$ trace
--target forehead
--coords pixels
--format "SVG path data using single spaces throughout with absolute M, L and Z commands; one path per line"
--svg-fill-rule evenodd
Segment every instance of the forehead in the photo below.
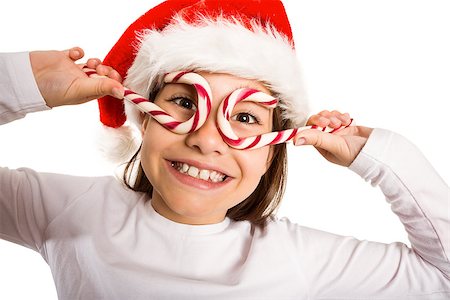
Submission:
M 256 80 L 248 79 L 243 78 L 228 74 L 220 73 L 197 72 L 198 74 L 205 78 L 210 86 L 213 93 L 216 97 L 227 96 L 236 89 L 246 87 L 255 89 L 268 94 L 271 94 L 270 90 L 261 82 Z
M 267 94 L 272 95 L 271 91 L 264 85 L 261 81 L 243 78 L 228 74 L 222 73 L 199 72 L 195 72 L 204 78 L 207 82 L 211 89 L 212 94 L 213 98 L 223 99 L 224 98 L 237 89 L 242 88 L 250 88 L 258 90 Z M 161 87 L 163 91 L 169 92 L 175 91 L 180 89 L 194 93 L 195 89 L 191 86 L 184 84 L 178 84 L 166 83 Z

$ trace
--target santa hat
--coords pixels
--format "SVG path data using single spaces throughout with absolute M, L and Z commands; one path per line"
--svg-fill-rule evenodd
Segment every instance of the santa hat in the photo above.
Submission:
M 131 24 L 104 59 L 104 64 L 114 67 L 125 79 L 123 84 L 135 92 L 148 97 L 149 93 L 161 85 L 163 75 L 170 72 L 183 70 L 206 71 L 218 73 L 225 73 L 248 79 L 255 79 L 265 84 L 278 99 L 284 119 L 290 119 L 294 126 L 304 126 L 308 112 L 308 106 L 302 81 L 300 66 L 295 53 L 292 32 L 283 4 L 278 0 L 167 0 L 149 11 Z M 129 106 L 111 97 L 99 98 L 100 117 L 102 124 L 114 129 L 116 140 L 113 144 L 106 145 L 106 152 L 117 158 L 127 159 L 140 143 L 139 134 L 133 134 L 132 123 L 139 128 L 142 121 L 141 113 L 134 107 Z

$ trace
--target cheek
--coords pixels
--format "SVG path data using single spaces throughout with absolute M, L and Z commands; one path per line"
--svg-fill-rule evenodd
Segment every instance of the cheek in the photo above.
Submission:
M 173 141 L 172 141 L 174 134 L 173 134 L 153 120 L 149 120 L 149 121 L 143 133 L 143 139 L 141 151 L 141 163 L 145 173 L 150 181 L 152 179 L 150 178 L 155 176 L 155 172 L 158 172 L 158 162 L 163 153 L 164 149 L 168 148 Z
M 153 185 L 152 179 L 154 172 L 151 167 L 156 165 L 155 164 L 155 155 L 158 151 L 158 149 L 155 149 L 155 145 L 157 145 L 157 143 L 155 143 L 145 135 L 144 136 L 142 144 L 140 156 L 141 160 L 141 165 L 146 176 L 150 181 Z
M 250 151 L 244 150 L 240 150 L 238 161 L 242 172 L 242 176 L 246 179 L 254 181 L 259 182 L 260 178 L 264 175 L 267 170 L 267 163 L 269 156 L 269 147 L 265 147 Z
M 146 127 L 144 132 L 143 133 L 143 139 L 142 144 L 141 157 L 142 161 L 147 161 L 151 155 L 152 154 L 156 151 L 158 151 L 157 146 L 159 145 L 156 142 L 157 137 L 159 136 L 157 130 L 156 126 L 153 126 L 153 122 L 149 122 Z

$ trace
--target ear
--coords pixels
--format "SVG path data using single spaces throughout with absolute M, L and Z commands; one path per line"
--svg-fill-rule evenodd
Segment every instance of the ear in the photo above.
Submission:
M 142 120 L 141 129 L 141 135 L 143 136 L 145 133 L 149 120 L 150 116 L 145 114 L 146 115 L 142 116 L 143 122 Z
M 269 148 L 269 151 L 266 163 L 265 173 L 267 172 L 272 163 L 272 161 L 274 157 L 274 146 L 271 145 Z

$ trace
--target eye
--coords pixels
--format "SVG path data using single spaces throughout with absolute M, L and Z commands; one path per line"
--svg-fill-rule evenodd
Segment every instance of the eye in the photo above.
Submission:
M 259 124 L 259 122 L 258 118 L 248 113 L 238 113 L 231 118 L 232 120 L 237 121 L 242 123 L 253 124 Z
M 172 102 L 181 107 L 188 110 L 192 110 L 196 111 L 197 109 L 196 105 L 194 101 L 188 98 L 184 97 L 176 97 L 171 99 Z

